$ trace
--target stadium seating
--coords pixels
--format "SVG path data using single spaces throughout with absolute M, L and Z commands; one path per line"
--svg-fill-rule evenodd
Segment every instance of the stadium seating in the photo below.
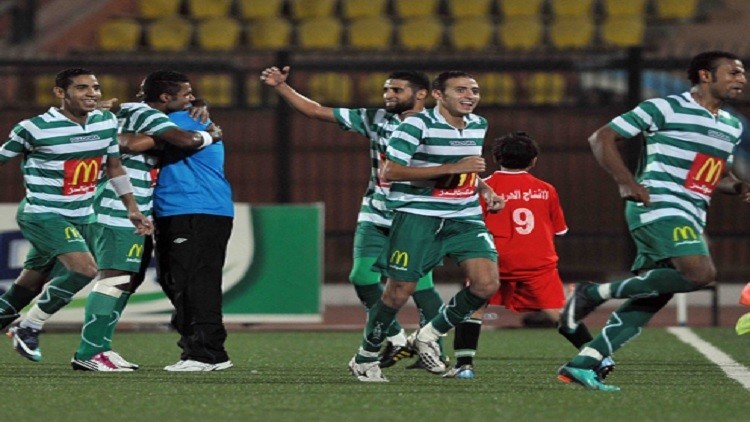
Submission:
M 447 8 L 449 16 L 456 18 L 479 17 L 487 17 L 491 12 L 491 0 L 447 0 Z
M 604 14 L 608 16 L 645 16 L 646 0 L 630 0 L 626 1 L 620 0 L 602 0 L 602 3 Z
M 558 73 L 536 72 L 530 75 L 526 82 L 526 90 L 528 101 L 534 105 L 553 105 L 562 103 L 565 99 L 566 82 L 564 76 Z
M 341 47 L 343 27 L 340 21 L 335 17 L 318 17 L 304 20 L 297 25 L 297 45 L 302 48 L 307 49 L 335 49 Z
M 232 0 L 187 0 L 187 9 L 190 17 L 197 19 L 203 19 L 207 18 L 229 16 L 232 4 Z
M 170 16 L 157 19 L 148 24 L 145 31 L 147 46 L 154 51 L 182 51 L 187 49 L 191 44 L 193 29 L 191 22 L 179 16 Z
M 136 94 L 136 87 L 130 85 L 126 79 L 119 75 L 105 74 L 98 74 L 97 79 L 101 85 L 102 99 L 118 98 L 120 104 L 132 100 Z
M 595 28 L 591 17 L 557 17 L 549 29 L 549 38 L 551 43 L 555 48 L 562 49 L 580 49 L 592 46 L 595 32 Z
M 53 88 L 55 85 L 55 75 L 40 75 L 35 77 L 33 81 L 34 87 L 34 101 L 37 106 L 41 107 L 60 106 L 60 101 L 53 93 Z
M 621 16 L 610 16 L 602 23 L 601 30 L 601 38 L 605 45 L 624 48 L 641 45 L 643 43 L 645 30 L 645 22 L 643 17 L 637 15 L 629 16 L 625 15 Z
M 138 0 L 138 12 L 140 17 L 146 19 L 154 19 L 177 15 L 179 11 L 181 0 Z
M 685 20 L 695 18 L 698 10 L 698 0 L 654 0 L 655 16 L 660 19 L 675 19 L 679 20 L 681 19 Z
M 286 19 L 279 17 L 271 17 L 251 21 L 247 25 L 246 29 L 248 46 L 257 50 L 280 50 L 290 46 L 292 39 L 292 26 Z
M 401 24 L 397 26 L 396 35 L 398 46 L 408 50 L 418 50 L 427 51 L 434 50 L 441 46 L 443 42 L 443 34 L 444 28 L 443 24 L 438 18 L 431 16 L 422 16 L 404 20 Z
M 527 16 L 540 16 L 543 4 L 543 0 L 496 0 L 499 10 L 504 17 Z
M 310 97 L 322 104 L 339 105 L 345 105 L 350 103 L 352 99 L 353 84 L 349 75 L 345 73 L 329 72 L 312 74 L 308 80 L 308 86 L 310 93 Z
M 501 46 L 507 49 L 514 50 L 531 50 L 541 46 L 543 40 L 544 28 L 539 16 L 531 15 L 533 16 L 508 16 L 500 25 L 498 33 L 498 40 Z
M 411 0 L 392 0 L 393 9 L 396 15 L 401 18 L 430 17 L 436 17 L 438 13 L 438 0 L 421 0 L 417 1 Z
M 138 50 L 141 38 L 142 28 L 139 22 L 134 19 L 126 18 L 115 18 L 105 21 L 98 29 L 97 37 L 99 47 L 105 51 L 132 52 Z
M 231 76 L 226 74 L 214 74 L 210 75 L 202 75 L 193 79 L 197 95 L 208 102 L 209 106 L 220 107 L 228 107 L 233 105 L 234 101 L 233 94 L 234 90 Z
M 364 98 L 367 105 L 381 107 L 383 106 L 383 90 L 384 84 L 389 74 L 384 72 L 376 72 L 374 73 L 368 73 L 359 79 L 358 88 L 360 98 Z
M 494 27 L 493 23 L 489 18 L 479 17 L 469 17 L 455 20 L 447 29 L 447 34 L 450 44 L 455 48 L 459 50 L 480 50 L 488 48 L 492 45 L 494 38 Z
M 390 48 L 392 40 L 393 26 L 389 18 L 381 16 L 369 16 L 355 19 L 348 24 L 346 29 L 347 33 L 348 45 L 353 48 L 364 50 L 378 50 Z
M 492 72 L 478 75 L 476 80 L 479 84 L 481 92 L 481 103 L 487 105 L 505 105 L 517 103 L 517 85 L 513 76 L 507 73 Z
M 335 0 L 288 0 L 290 9 L 291 17 L 296 20 L 300 20 L 316 18 L 330 17 L 334 17 Z
M 381 17 L 385 15 L 387 3 L 387 0 L 341 0 L 341 17 L 348 20 L 369 17 Z
M 196 43 L 202 50 L 211 51 L 225 51 L 237 48 L 240 42 L 241 26 L 237 21 L 231 18 L 222 16 L 207 19 L 197 24 L 195 33 Z
M 592 13 L 593 0 L 550 0 L 550 5 L 551 11 L 554 16 L 583 17 L 590 17 Z M 623 2 L 627 2 L 631 0 L 620 0 Z
M 282 13 L 282 8 L 284 0 L 237 0 L 237 5 L 239 13 L 241 19 L 246 20 L 251 20 L 263 18 L 280 17 Z

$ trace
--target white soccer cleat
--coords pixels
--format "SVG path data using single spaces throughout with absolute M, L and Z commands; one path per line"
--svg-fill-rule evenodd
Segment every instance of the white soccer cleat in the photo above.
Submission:
M 424 341 L 419 339 L 418 331 L 414 337 L 413 344 L 423 364 L 425 369 L 434 374 L 443 374 L 446 370 L 445 364 L 441 359 L 441 354 L 440 347 L 437 341 Z
M 181 360 L 174 364 L 164 367 L 164 370 L 171 372 L 204 372 L 225 370 L 232 367 L 233 365 L 231 361 L 227 361 L 215 364 L 206 363 L 193 360 Z
M 350 371 L 359 381 L 364 382 L 389 382 L 383 375 L 379 365 L 379 361 L 360 363 L 356 363 L 356 356 L 350 360 L 348 366 Z
M 116 365 L 102 352 L 87 360 L 78 359 L 74 356 L 71 361 L 71 365 L 74 370 L 78 370 L 100 372 L 133 372 L 133 369 L 129 368 L 120 367 Z
M 116 352 L 112 350 L 103 352 L 105 356 L 107 356 L 112 363 L 119 367 L 124 368 L 129 368 L 133 370 L 139 369 L 139 364 L 132 363 L 126 360 L 120 355 Z

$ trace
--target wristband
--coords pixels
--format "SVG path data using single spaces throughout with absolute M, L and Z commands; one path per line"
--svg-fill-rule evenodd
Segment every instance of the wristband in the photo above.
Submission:
M 127 175 L 122 175 L 108 179 L 118 197 L 120 197 L 126 194 L 133 192 L 133 187 Z
M 200 135 L 202 139 L 202 143 L 199 147 L 199 149 L 205 148 L 207 146 L 212 144 L 213 143 L 213 139 L 210 133 L 209 133 L 205 131 L 197 131 L 196 133 Z

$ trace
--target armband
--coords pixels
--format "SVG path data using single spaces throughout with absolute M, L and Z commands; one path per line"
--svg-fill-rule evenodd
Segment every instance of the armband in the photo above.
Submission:
M 129 193 L 133 193 L 133 187 L 131 183 L 128 175 L 121 175 L 109 179 L 110 184 L 117 195 L 119 197 Z
M 195 133 L 199 134 L 202 139 L 202 143 L 199 149 L 205 148 L 207 146 L 212 144 L 213 143 L 213 139 L 210 133 L 205 131 L 198 131 Z

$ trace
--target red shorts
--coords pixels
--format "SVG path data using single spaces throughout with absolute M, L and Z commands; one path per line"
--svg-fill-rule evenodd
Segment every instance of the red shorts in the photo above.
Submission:
M 522 279 L 511 281 L 505 281 L 501 279 L 499 290 L 489 299 L 488 305 L 500 305 L 514 312 L 525 312 L 538 311 L 544 309 L 559 309 L 563 307 L 565 300 L 565 294 L 563 284 L 557 269 L 553 269 L 549 271 L 528 279 Z

